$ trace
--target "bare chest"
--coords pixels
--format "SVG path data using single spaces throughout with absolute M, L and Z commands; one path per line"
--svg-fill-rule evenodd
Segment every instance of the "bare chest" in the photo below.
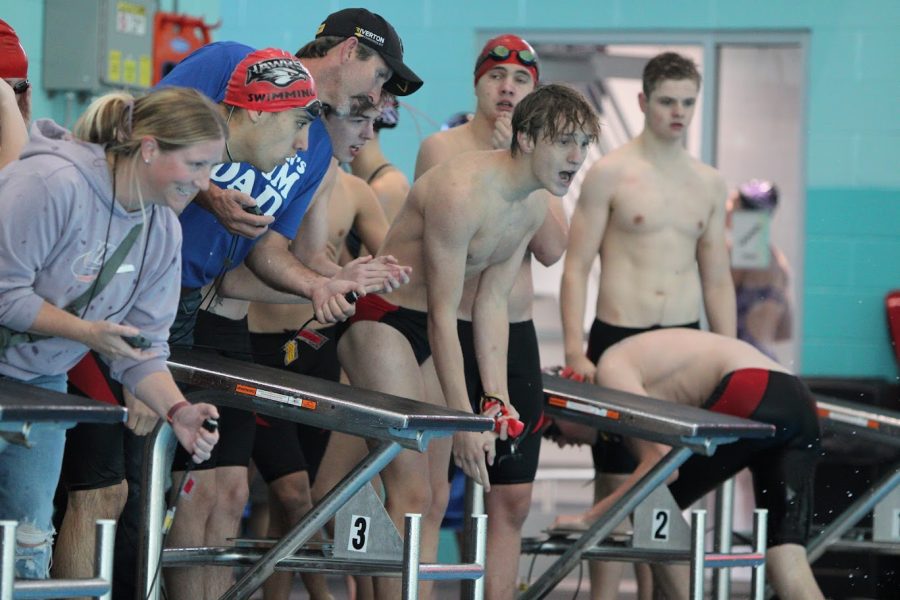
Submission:
M 532 202 L 523 201 L 522 205 L 505 210 L 492 211 L 484 215 L 483 219 L 468 246 L 466 267 L 469 274 L 481 271 L 492 265 L 507 261 L 522 244 L 523 239 L 532 235 L 541 216 L 541 209 Z
M 350 230 L 353 226 L 356 214 L 355 207 L 349 202 L 332 201 L 329 205 L 328 210 L 328 243 L 334 249 L 340 249 Z
M 645 173 L 630 175 L 622 179 L 615 192 L 610 207 L 610 223 L 618 230 L 637 234 L 658 232 L 668 230 L 693 239 L 699 238 L 705 230 L 709 222 L 713 207 L 707 189 L 695 178 L 674 179 L 661 177 Z

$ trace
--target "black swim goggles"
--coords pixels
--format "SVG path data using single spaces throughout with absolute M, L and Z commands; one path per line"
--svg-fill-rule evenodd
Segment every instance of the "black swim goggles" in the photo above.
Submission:
M 312 120 L 319 118 L 323 111 L 323 105 L 320 100 L 316 99 L 306 106 L 302 108 L 304 109 Z
M 30 83 L 28 79 L 23 80 L 18 82 L 12 85 L 13 90 L 16 95 L 20 95 L 26 93 L 30 87 Z
M 516 57 L 519 63 L 527 67 L 534 67 L 537 63 L 537 57 L 530 49 L 511 49 L 503 45 L 497 45 L 479 59 L 475 67 L 476 72 L 480 68 L 482 64 L 490 58 L 496 61 L 504 61 L 508 59 L 512 53 L 516 53 Z

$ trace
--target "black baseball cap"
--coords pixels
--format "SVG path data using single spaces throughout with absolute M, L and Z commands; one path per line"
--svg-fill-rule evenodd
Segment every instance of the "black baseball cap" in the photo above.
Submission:
M 385 62 L 393 70 L 393 76 L 383 86 L 384 90 L 396 96 L 405 96 L 414 93 L 423 85 L 423 81 L 403 62 L 403 44 L 395 29 L 381 16 L 362 8 L 350 8 L 331 13 L 317 29 L 316 38 L 324 36 L 349 37 L 357 37 L 359 41 L 379 53 Z

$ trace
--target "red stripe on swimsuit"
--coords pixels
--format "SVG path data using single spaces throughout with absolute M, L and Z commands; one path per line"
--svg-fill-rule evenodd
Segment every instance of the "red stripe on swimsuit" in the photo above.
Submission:
M 767 387 L 769 376 L 769 370 L 752 368 L 754 369 L 742 369 L 732 372 L 725 389 L 719 397 L 709 408 L 713 411 L 744 418 L 748 418 L 757 408 L 762 399 Z
M 379 322 L 385 314 L 396 311 L 399 307 L 388 302 L 376 294 L 369 294 L 357 300 L 355 313 L 349 320 L 350 324 L 360 321 L 372 321 Z

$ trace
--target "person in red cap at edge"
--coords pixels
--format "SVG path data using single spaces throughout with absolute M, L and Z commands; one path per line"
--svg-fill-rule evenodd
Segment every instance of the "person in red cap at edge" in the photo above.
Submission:
M 0 168 L 17 159 L 28 138 L 27 127 L 31 114 L 31 91 L 28 79 L 28 61 L 27 56 L 14 29 L 6 21 L 0 20 Z
M 546 197 L 548 210 L 543 224 L 530 241 L 509 299 L 509 332 L 507 366 L 510 400 L 527 428 L 523 440 L 497 442 L 497 458 L 488 468 L 491 487 L 484 497 L 488 519 L 486 580 L 486 598 L 514 598 L 518 569 L 522 526 L 528 515 L 540 448 L 540 435 L 535 432 L 541 419 L 543 401 L 539 355 L 536 332 L 532 319 L 533 286 L 531 269 L 532 255 L 543 265 L 549 266 L 560 259 L 566 246 L 568 226 L 560 198 L 542 189 L 533 193 Z M 537 86 L 539 79 L 539 65 L 536 53 L 528 42 L 516 35 L 506 34 L 488 40 L 475 62 L 474 79 L 477 104 L 473 118 L 468 123 L 430 135 L 421 145 L 416 162 L 415 174 L 416 180 L 432 167 L 460 154 L 476 150 L 510 149 L 512 135 L 511 118 L 516 105 Z M 472 322 L 472 307 L 478 278 L 474 278 L 466 285 L 458 313 L 458 330 L 463 353 L 467 390 L 474 411 L 478 412 L 482 391 L 475 356 Z

